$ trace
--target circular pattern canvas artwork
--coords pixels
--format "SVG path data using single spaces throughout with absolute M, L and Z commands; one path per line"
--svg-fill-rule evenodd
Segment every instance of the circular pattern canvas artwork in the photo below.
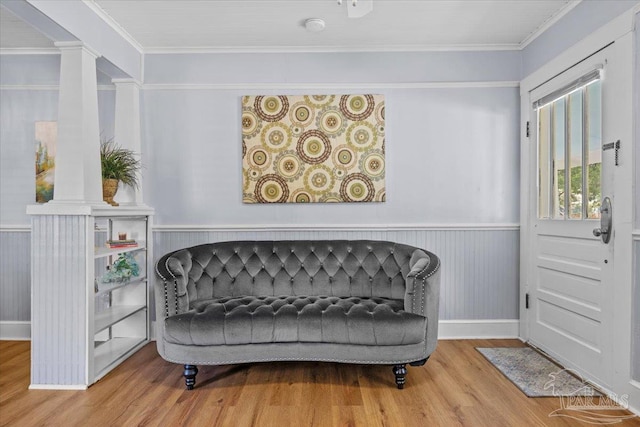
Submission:
M 261 96 L 244 96 L 242 100 L 242 117 L 243 199 L 244 203 L 384 202 L 386 197 L 385 184 L 385 115 L 384 96 L 365 94 L 361 95 L 316 95 L 294 96 L 267 95 Z

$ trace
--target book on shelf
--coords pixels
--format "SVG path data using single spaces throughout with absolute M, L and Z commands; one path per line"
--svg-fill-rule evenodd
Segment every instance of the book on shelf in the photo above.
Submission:
M 111 249 L 116 248 L 122 248 L 137 247 L 138 243 L 134 240 L 133 239 L 129 239 L 127 240 L 107 240 L 105 244 L 106 247 Z

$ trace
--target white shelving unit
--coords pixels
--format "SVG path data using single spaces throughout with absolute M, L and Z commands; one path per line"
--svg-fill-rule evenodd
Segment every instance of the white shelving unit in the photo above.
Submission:
M 149 341 L 149 295 L 148 276 L 150 260 L 150 249 L 148 245 L 150 241 L 149 215 L 136 215 L 132 212 L 124 212 L 120 215 L 94 215 L 95 240 L 94 260 L 94 293 L 93 346 L 89 350 L 89 357 L 93 362 L 92 382 L 97 381 Z M 138 273 L 123 281 L 106 281 L 108 269 L 113 269 L 117 259 L 124 254 L 131 255 L 139 267 Z M 103 245 L 106 240 L 117 240 L 120 233 L 126 233 L 128 239 L 134 239 L 137 243 L 136 247 L 108 248 Z
M 29 207 L 28 212 L 32 217 L 32 314 L 31 389 L 85 389 L 107 374 L 148 342 L 150 337 L 149 302 L 150 295 L 149 282 L 152 260 L 151 228 L 153 209 L 146 207 L 47 203 Z M 109 282 L 104 280 L 107 270 L 123 253 L 133 257 L 139 268 L 137 272 L 121 282 L 110 275 Z M 117 240 L 120 233 L 126 233 L 128 238 L 137 241 L 137 246 L 109 249 L 104 246 L 107 239 Z

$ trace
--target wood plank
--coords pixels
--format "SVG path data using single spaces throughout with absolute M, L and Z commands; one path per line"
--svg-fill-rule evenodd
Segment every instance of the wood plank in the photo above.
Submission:
M 517 340 L 454 340 L 439 342 L 437 350 L 424 367 L 408 367 L 406 389 L 397 391 L 390 365 L 355 365 L 310 362 L 262 363 L 240 365 L 200 367 L 195 390 L 185 391 L 181 366 L 164 361 L 157 354 L 154 343 L 150 343 L 86 391 L 60 391 L 28 390 L 30 342 L 0 341 L 0 426 L 71 425 L 254 426 L 358 426 L 375 427 L 398 426 L 504 426 L 529 425 L 552 426 L 580 426 L 585 424 L 566 418 L 550 418 L 548 414 L 560 408 L 559 398 L 528 398 L 476 351 L 475 347 L 517 347 L 525 345 Z M 640 417 L 622 422 L 618 426 L 640 426 Z

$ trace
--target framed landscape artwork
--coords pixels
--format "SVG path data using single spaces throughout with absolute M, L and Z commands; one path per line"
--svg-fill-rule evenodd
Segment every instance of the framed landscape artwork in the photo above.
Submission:
M 36 203 L 45 203 L 53 199 L 55 168 L 56 140 L 57 140 L 57 122 L 53 121 L 40 121 L 35 123 L 35 134 L 36 150 L 35 154 L 36 194 Z
M 243 203 L 315 203 L 342 202 L 384 202 L 386 198 L 385 181 L 385 104 L 383 95 L 364 94 L 360 95 L 308 95 L 286 96 L 279 95 L 247 96 L 242 97 L 242 119 Z

